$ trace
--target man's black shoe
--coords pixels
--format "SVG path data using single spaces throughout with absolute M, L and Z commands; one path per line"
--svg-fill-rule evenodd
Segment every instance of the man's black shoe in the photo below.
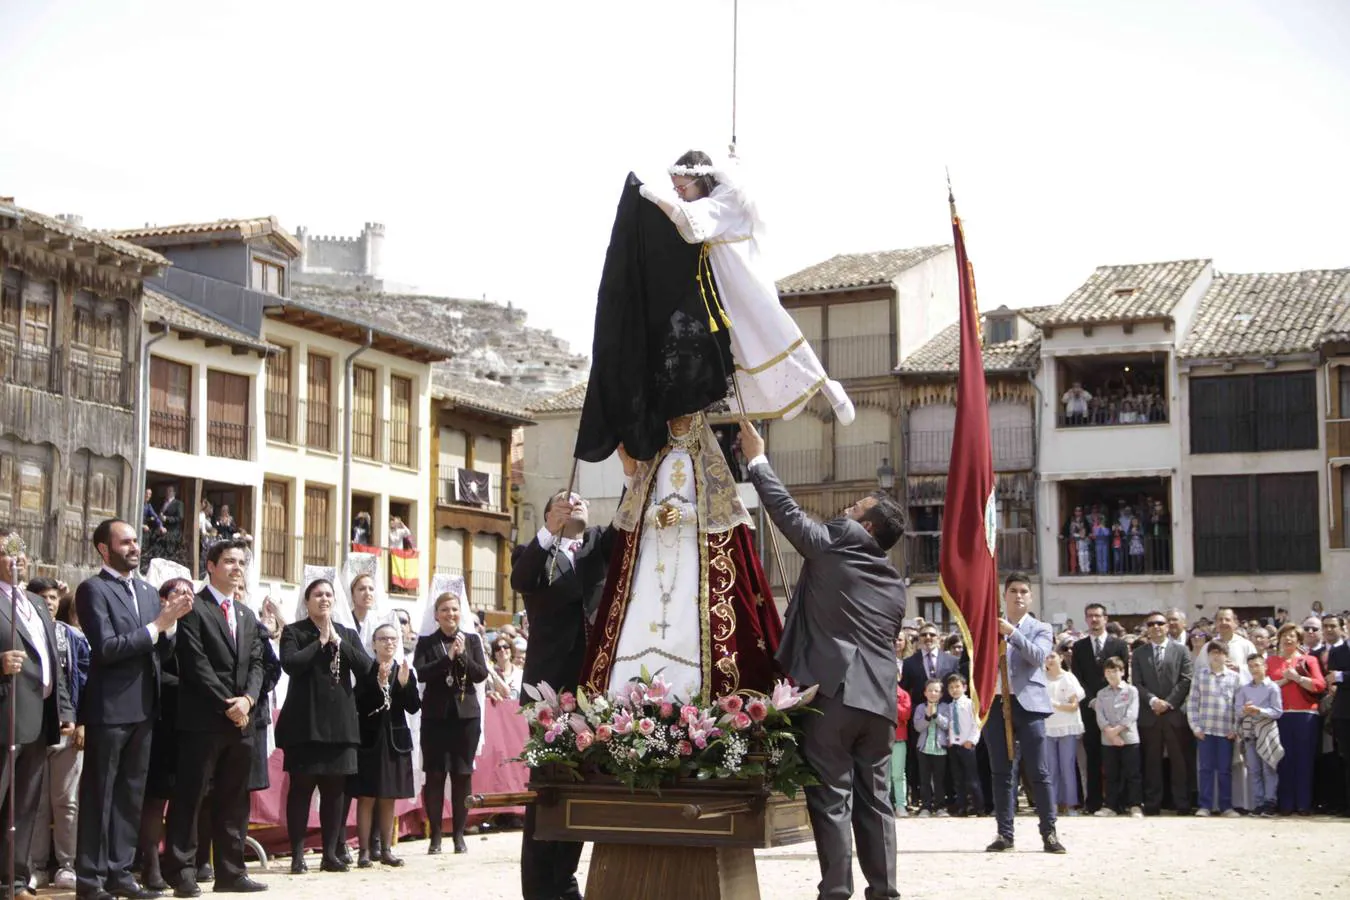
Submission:
M 1062 854 L 1067 852 L 1066 848 L 1060 843 L 1055 832 L 1051 832 L 1042 839 L 1045 853 Z
M 107 892 L 123 900 L 158 900 L 162 895 L 159 891 L 143 887 L 135 882 L 111 887 Z
M 196 874 L 196 879 L 199 884 L 204 883 L 210 883 L 214 881 L 214 871 L 211 864 L 207 863 L 198 867 Z
M 990 844 L 986 848 L 986 852 L 1004 852 L 1014 849 L 1014 843 L 1012 839 L 1006 838 L 1000 835 Z
M 217 893 L 252 893 L 268 891 L 268 886 L 245 875 L 233 881 L 226 883 L 216 882 L 213 891 Z
M 174 896 L 177 898 L 193 898 L 200 897 L 202 893 L 194 877 L 185 874 L 180 877 L 174 889 Z

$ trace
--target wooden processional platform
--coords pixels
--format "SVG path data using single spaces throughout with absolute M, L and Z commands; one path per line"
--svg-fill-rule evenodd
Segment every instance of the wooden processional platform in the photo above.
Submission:
M 625 900 L 640 897 L 655 900 L 761 900 L 754 851 L 812 840 L 804 799 L 775 794 L 754 781 L 684 782 L 658 791 L 632 791 L 618 783 L 530 783 L 536 799 L 536 839 L 590 842 L 593 846 L 585 893 L 592 900 Z

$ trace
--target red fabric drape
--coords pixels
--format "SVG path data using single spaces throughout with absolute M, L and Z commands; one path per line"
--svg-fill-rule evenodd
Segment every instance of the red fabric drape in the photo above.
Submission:
M 507 761 L 520 754 L 528 737 L 528 726 L 516 701 L 501 701 L 496 703 L 489 702 L 483 713 L 482 725 L 485 735 L 484 752 L 478 757 L 473 779 L 473 793 L 519 792 L 526 789 L 529 778 L 528 769 L 521 763 Z M 270 789 L 251 794 L 250 834 L 270 849 L 289 849 L 285 826 L 285 797 L 290 781 L 284 770 L 284 750 L 278 749 L 269 757 Z M 395 802 L 399 835 L 423 835 L 426 818 L 420 797 Z M 469 821 L 473 824 L 491 816 L 506 813 L 524 814 L 523 807 L 471 810 Z M 310 813 L 308 846 L 319 846 L 319 824 L 316 805 Z M 349 836 L 355 833 L 355 806 L 348 824 Z M 448 821 L 450 817 L 448 790 L 446 804 L 442 812 L 443 819 Z
M 947 486 L 940 552 L 940 589 L 945 604 L 960 627 L 971 662 L 972 696 L 983 719 L 990 707 L 997 682 L 998 656 L 998 578 L 995 539 L 997 529 L 992 445 L 982 353 L 980 325 L 972 265 L 967 257 L 962 226 L 952 203 L 952 222 L 959 281 L 960 305 L 960 348 L 955 425 Z

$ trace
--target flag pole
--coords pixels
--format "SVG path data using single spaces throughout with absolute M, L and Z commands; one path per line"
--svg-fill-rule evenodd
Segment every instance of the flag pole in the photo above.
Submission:
M 563 524 L 553 536 L 554 540 L 550 548 L 549 562 L 546 580 L 550 583 L 554 580 L 556 573 L 559 540 L 566 523 Z M 566 493 L 569 502 L 575 486 L 579 464 L 579 458 L 574 456 L 573 463 Z
M 1007 638 L 1000 632 L 998 643 L 998 671 L 1000 676 L 1002 707 L 1002 714 L 1006 749 L 1010 764 L 1015 758 L 1014 730 L 1012 715 L 1012 702 L 1008 662 L 1007 658 L 1008 646 Z M 949 168 L 944 167 L 947 184 L 950 215 L 954 226 L 959 222 L 956 210 Z M 998 616 L 1000 621 L 1006 620 L 1006 612 L 1001 595 L 998 602 Z M 965 279 L 968 273 L 961 272 L 958 277 Z M 974 324 L 978 330 L 979 323 L 977 318 Z
M 9 688 L 7 734 L 8 741 L 7 762 L 9 775 L 7 793 L 8 820 L 6 825 L 8 831 L 7 850 L 8 898 L 14 900 L 15 894 L 16 846 L 15 795 L 16 786 L 15 769 L 17 754 L 17 723 L 16 719 L 18 682 L 22 672 L 11 675 L 12 682 Z M 21 538 L 16 531 L 8 537 L 3 551 L 11 559 L 10 588 L 10 622 L 9 649 L 14 649 L 18 647 L 17 616 L 18 578 L 19 558 L 24 554 L 26 549 Z

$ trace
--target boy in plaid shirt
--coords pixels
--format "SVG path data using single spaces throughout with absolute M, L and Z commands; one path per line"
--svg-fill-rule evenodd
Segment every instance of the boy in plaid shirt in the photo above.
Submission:
M 1236 720 L 1233 702 L 1241 680 L 1239 675 L 1227 667 L 1227 644 L 1217 638 L 1206 645 L 1208 666 L 1196 669 L 1187 703 L 1186 713 L 1196 738 L 1199 775 L 1197 816 L 1208 816 L 1213 811 L 1229 818 L 1239 815 L 1232 807 L 1232 765 L 1233 749 L 1236 738 Z M 1218 785 L 1217 807 L 1215 796 L 1215 781 Z

